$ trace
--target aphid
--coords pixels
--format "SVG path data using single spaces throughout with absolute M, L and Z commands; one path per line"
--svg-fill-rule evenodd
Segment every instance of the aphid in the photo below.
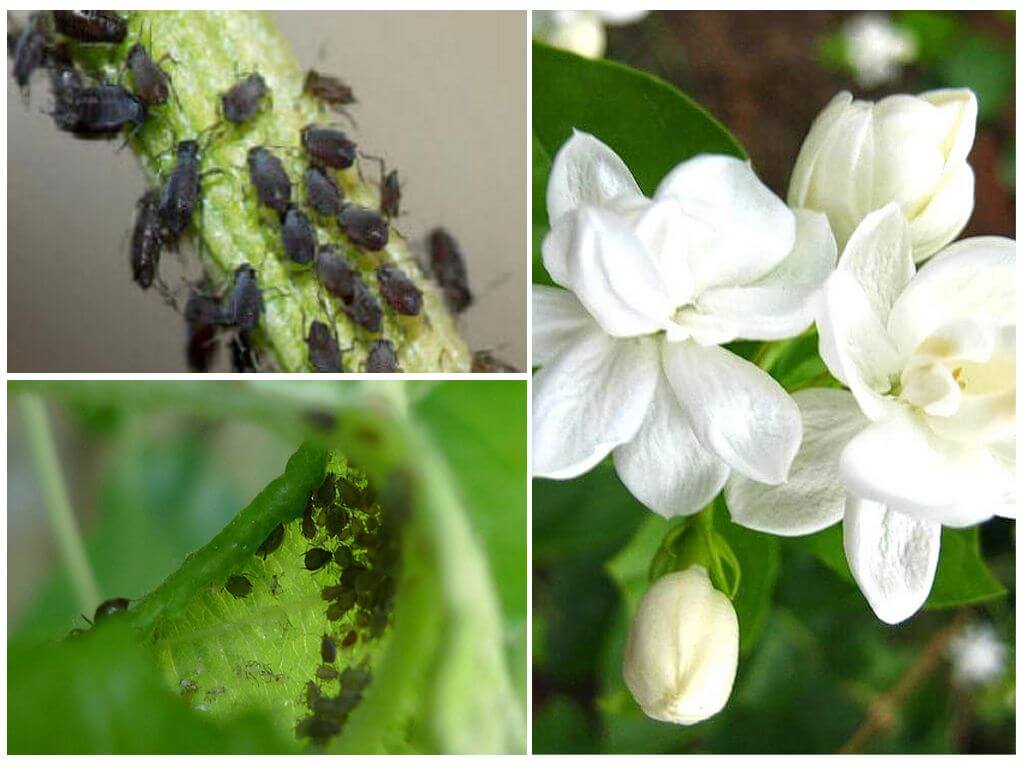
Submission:
M 136 43 L 129 49 L 126 59 L 126 64 L 132 75 L 133 88 L 136 96 L 148 107 L 161 105 L 167 102 L 169 91 L 169 77 L 152 58 L 144 46 L 140 43 Z
M 239 332 L 231 338 L 229 345 L 231 356 L 232 367 L 235 372 L 246 373 L 259 372 L 259 365 L 256 353 L 251 341 L 251 334 L 244 332 Z
M 280 577 L 275 573 L 272 577 L 271 582 L 270 591 L 273 596 L 276 596 L 279 592 L 281 587 L 280 582 Z
M 282 216 L 281 231 L 282 242 L 286 255 L 294 262 L 300 264 L 310 263 L 315 257 L 317 248 L 316 232 L 308 217 L 296 207 L 290 206 Z
M 321 598 L 326 601 L 330 602 L 333 601 L 342 595 L 346 590 L 346 588 L 339 584 L 340 585 L 333 585 L 325 587 L 321 590 Z
M 97 624 L 111 616 L 121 613 L 127 610 L 130 603 L 129 599 L 119 597 L 109 599 L 102 602 L 96 609 L 94 613 L 93 621 Z
M 343 648 L 347 648 L 352 646 L 356 643 L 358 638 L 358 634 L 354 631 L 349 631 L 343 639 L 341 644 Z
M 397 170 L 393 169 L 383 177 L 380 183 L 380 210 L 386 217 L 393 218 L 399 216 L 401 199 L 401 189 Z
M 362 691 L 368 686 L 372 678 L 372 674 L 369 669 L 348 667 L 341 674 L 340 684 L 342 688 L 355 691 Z
M 192 290 L 189 295 L 184 308 L 184 317 L 189 324 L 198 325 L 211 325 L 219 323 L 223 316 L 219 300 L 215 297 Z
M 330 551 L 317 547 L 307 551 L 304 555 L 304 565 L 307 570 L 314 571 L 318 570 L 331 561 L 333 556 Z
M 345 607 L 338 603 L 332 603 L 327 607 L 326 616 L 329 621 L 338 621 L 344 616 L 351 607 L 352 606 Z
M 341 574 L 339 582 L 340 583 L 348 588 L 354 588 L 355 584 L 361 575 L 366 572 L 365 568 L 359 565 L 355 565 L 344 570 Z
M 144 290 L 151 286 L 155 278 L 161 253 L 160 220 L 158 207 L 159 191 L 152 189 L 145 192 L 136 204 L 136 214 L 131 243 L 130 258 L 133 280 Z
M 338 566 L 343 569 L 350 567 L 354 562 L 352 552 L 346 545 L 342 544 L 335 549 L 334 556 L 335 561 Z M 345 516 L 342 519 L 348 518 L 343 512 L 341 513 Z
M 326 505 L 333 503 L 335 495 L 335 475 L 331 474 L 327 474 L 321 484 L 315 492 L 317 500 L 321 505 Z
M 356 245 L 369 251 L 377 251 L 382 249 L 388 244 L 389 234 L 387 222 L 379 213 L 370 209 L 348 204 L 344 204 L 337 216 L 337 221 L 348 238 Z
M 316 272 L 320 281 L 329 292 L 346 302 L 352 300 L 356 284 L 360 279 L 358 274 L 345 256 L 339 253 L 333 246 L 326 245 L 319 249 L 316 259 Z
M 221 96 L 222 107 L 224 116 L 229 122 L 239 125 L 247 122 L 253 118 L 260 108 L 262 101 L 269 91 L 263 78 L 257 73 L 252 73 L 239 81 Z
M 49 71 L 52 90 L 56 107 L 55 112 L 60 110 L 62 106 L 72 102 L 77 91 L 84 86 L 79 70 L 69 61 L 62 60 L 53 62 Z
M 329 664 L 335 661 L 337 653 L 337 649 L 333 640 L 327 634 L 323 634 L 321 641 L 321 645 L 320 649 L 322 661 Z
M 159 213 L 165 240 L 172 242 L 177 240 L 188 226 L 200 196 L 200 152 L 199 143 L 195 140 L 184 140 L 176 146 L 177 160 L 161 191 L 159 201 Z
M 253 587 L 251 582 L 247 577 L 240 575 L 232 575 L 225 584 L 225 588 L 231 595 L 237 599 L 243 599 L 251 593 Z
M 322 697 L 316 700 L 311 708 L 315 714 L 321 717 L 338 722 L 343 722 L 349 713 L 358 705 L 362 698 L 361 693 L 354 691 L 342 691 L 335 697 Z
M 257 548 L 256 553 L 261 556 L 264 560 L 271 554 L 278 549 L 283 541 L 285 533 L 284 524 L 279 524 L 271 531 L 261 545 Z
M 421 312 L 423 304 L 423 296 L 422 292 L 403 271 L 392 265 L 386 265 L 379 268 L 377 272 L 381 295 L 388 304 L 399 314 L 414 316 Z
M 305 700 L 308 707 L 312 708 L 318 700 L 319 701 L 322 696 L 322 692 L 316 682 L 312 681 L 307 681 L 305 688 Z
M 258 322 L 262 305 L 262 292 L 259 287 L 254 269 L 248 264 L 243 264 L 235 270 L 235 281 L 225 311 L 225 322 L 236 327 L 242 333 L 253 330 Z
M 335 77 L 319 73 L 314 70 L 309 70 L 304 80 L 303 91 L 332 106 L 339 107 L 354 103 L 356 101 L 351 87 Z
M 82 10 L 54 10 L 53 14 L 56 31 L 80 42 L 93 43 L 118 43 L 124 40 L 127 32 L 127 24 L 123 17 L 112 11 Z
M 207 372 L 217 347 L 216 326 L 209 324 L 195 324 L 189 323 L 186 350 L 186 356 L 189 369 L 194 372 Z
M 338 677 L 338 671 L 326 665 L 321 665 L 316 672 L 316 676 L 321 679 L 334 679 Z
M 341 535 L 348 518 L 347 513 L 340 507 L 330 507 L 325 512 L 325 526 L 329 535 L 337 537 Z M 339 563 L 337 563 L 344 568 L 344 563 Z
M 359 491 L 351 481 L 344 477 L 339 477 L 337 485 L 342 501 L 346 506 L 355 507 L 359 505 L 360 495 Z
M 296 726 L 296 733 L 297 737 L 304 737 L 316 740 L 325 740 L 339 733 L 341 729 L 341 725 L 334 721 L 314 716 L 307 716 L 298 722 Z
M 11 52 L 13 60 L 13 72 L 15 80 L 23 91 L 28 87 L 31 76 L 36 69 L 43 65 L 46 49 L 46 22 L 45 15 L 41 12 L 35 12 L 30 15 L 26 24 L 16 35 Z
M 468 277 L 464 259 L 457 242 L 445 229 L 437 228 L 430 233 L 429 242 L 431 272 L 441 288 L 449 310 L 459 314 L 469 307 L 473 299 L 468 283 Z
M 325 167 L 343 169 L 351 167 L 355 162 L 357 154 L 357 145 L 347 137 L 345 133 L 339 130 L 325 126 L 307 125 L 301 130 L 301 139 L 302 145 L 311 158 L 318 164 Z
M 344 304 L 344 310 L 354 322 L 371 332 L 380 332 L 383 315 L 383 311 L 376 299 L 364 282 L 360 279 L 354 285 L 352 299 Z
M 366 373 L 392 373 L 398 371 L 397 359 L 394 347 L 390 341 L 385 339 L 375 341 L 366 359 L 365 368 Z
M 341 208 L 344 197 L 342 192 L 333 178 L 326 172 L 317 166 L 309 166 L 304 175 L 307 203 L 321 216 L 336 216 Z
M 471 371 L 477 373 L 496 373 L 517 372 L 516 368 L 504 362 L 497 358 L 488 350 L 480 350 L 473 353 Z
M 55 102 L 53 117 L 58 129 L 84 137 L 100 137 L 116 133 L 128 125 L 141 126 L 147 117 L 146 107 L 139 98 L 120 85 L 105 83 L 100 85 L 63 88 Z
M 256 191 L 258 200 L 264 205 L 282 214 L 286 211 L 291 201 L 291 183 L 280 160 L 264 147 L 256 146 L 248 150 L 247 159 L 250 179 Z
M 327 325 L 315 319 L 310 326 L 307 342 L 309 360 L 314 371 L 320 373 L 342 373 L 341 353 L 338 341 L 331 332 Z
M 316 526 L 312 514 L 312 499 L 307 505 L 302 518 L 301 525 L 301 531 L 304 538 L 311 540 L 316 536 Z

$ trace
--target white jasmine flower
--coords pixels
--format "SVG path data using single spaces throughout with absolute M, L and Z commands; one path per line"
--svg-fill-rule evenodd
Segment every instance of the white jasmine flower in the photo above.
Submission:
M 627 686 L 637 702 L 650 718 L 687 725 L 704 720 L 720 712 L 729 699 L 737 669 L 739 645 L 739 630 L 737 616 L 730 600 L 714 588 L 704 567 L 692 566 L 684 571 L 667 574 L 654 583 L 643 597 L 633 618 L 624 652 L 623 675 Z
M 982 237 L 964 240 L 946 248 L 915 274 L 909 226 L 895 203 L 869 215 L 853 234 L 823 292 L 823 308 L 818 321 L 821 355 L 831 373 L 851 390 L 807 389 L 794 394 L 802 415 L 804 440 L 785 485 L 771 487 L 734 475 L 725 491 L 733 520 L 748 527 L 781 535 L 806 535 L 843 520 L 845 550 L 852 573 L 877 616 L 892 624 L 914 615 L 929 595 L 939 555 L 940 526 L 968 527 L 996 515 L 1013 516 L 1015 463 L 1015 244 L 1006 238 Z
M 791 178 L 788 199 L 791 206 L 826 212 L 840 248 L 844 247 L 851 234 L 867 214 L 895 201 L 909 220 L 915 262 L 921 262 L 952 241 L 965 226 L 973 209 L 974 175 L 966 160 L 973 144 L 978 104 L 972 91 L 965 89 L 930 91 L 919 96 L 893 95 L 874 103 L 854 100 L 848 92 L 839 93 L 816 119 L 800 150 Z
M 917 45 L 913 35 L 895 25 L 887 15 L 875 13 L 861 13 L 850 18 L 843 24 L 842 33 L 846 50 L 846 57 L 853 70 L 855 79 L 861 87 L 871 89 L 897 78 L 902 66 L 913 62 L 917 53 Z
M 620 157 L 594 137 L 577 131 L 555 157 L 548 185 L 547 206 L 552 228 L 543 245 L 544 263 L 553 280 L 567 290 L 536 286 L 533 290 L 534 362 L 542 367 L 534 379 L 533 412 L 534 474 L 558 479 L 582 475 L 612 451 L 620 479 L 640 501 L 663 516 L 691 514 L 706 505 L 721 489 L 731 469 L 765 483 L 783 482 L 800 441 L 800 418 L 794 402 L 768 374 L 719 345 L 738 339 L 781 339 L 800 333 L 813 319 L 811 300 L 834 265 L 835 245 L 824 215 L 791 210 L 758 180 L 748 164 L 733 157 L 705 155 L 681 163 L 661 183 L 653 199 L 645 198 Z
M 974 623 L 964 627 L 951 642 L 948 650 L 953 669 L 954 680 L 961 685 L 972 686 L 994 682 L 1003 674 L 1007 659 L 1007 647 L 999 638 L 991 625 Z
M 571 10 L 533 11 L 533 37 L 552 46 L 566 50 L 588 58 L 599 58 L 604 54 L 606 43 L 605 26 L 616 26 L 634 23 L 647 15 L 647 11 L 623 7 L 599 11 Z

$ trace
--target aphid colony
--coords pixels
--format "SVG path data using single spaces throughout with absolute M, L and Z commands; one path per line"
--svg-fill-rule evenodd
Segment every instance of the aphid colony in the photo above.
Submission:
M 398 316 L 415 317 L 423 311 L 423 293 L 401 266 L 378 262 L 371 276 L 377 284 L 376 295 L 362 273 L 339 247 L 318 241 L 317 226 L 332 221 L 358 252 L 381 252 L 389 243 L 389 222 L 400 214 L 401 192 L 397 170 L 388 171 L 380 159 L 379 204 L 376 210 L 348 202 L 334 173 L 357 166 L 361 156 L 357 144 L 341 130 L 330 125 L 311 124 L 301 128 L 297 147 L 252 146 L 245 157 L 249 193 L 279 221 L 281 253 L 297 270 L 310 269 L 328 294 L 337 300 L 354 325 L 369 334 L 380 334 L 385 311 L 377 297 Z M 118 82 L 105 82 L 78 69 L 69 57 L 69 45 L 119 44 L 127 38 L 128 24 L 113 11 L 40 11 L 32 13 L 22 28 L 8 32 L 8 42 L 16 82 L 26 94 L 32 73 L 43 66 L 49 70 L 54 103 L 52 115 L 58 128 L 83 138 L 112 137 L 127 129 L 129 138 L 151 117 L 162 120 L 152 109 L 166 104 L 173 91 L 173 78 L 160 66 L 170 55 L 155 60 L 141 41 L 130 46 Z M 146 190 L 137 202 L 130 248 L 132 278 L 144 291 L 155 284 L 172 306 L 180 304 L 158 277 L 161 254 L 164 248 L 176 248 L 202 204 L 204 178 L 230 169 L 203 169 L 203 152 L 229 127 L 245 127 L 274 99 L 270 88 L 258 71 L 239 75 L 235 83 L 220 95 L 220 120 L 196 137 L 181 141 L 171 149 L 176 159 L 157 187 Z M 208 370 L 221 333 L 229 330 L 233 368 L 242 372 L 260 368 L 252 345 L 263 305 L 257 269 L 245 263 L 236 269 L 233 286 L 221 296 L 192 286 L 183 312 L 188 329 L 187 358 L 192 370 Z M 461 314 L 472 302 L 464 260 L 454 239 L 440 228 L 430 235 L 428 271 L 439 285 L 450 311 Z M 310 369 L 326 373 L 343 371 L 343 352 L 334 331 L 332 323 L 308 320 L 306 340 Z M 302 91 L 338 112 L 356 101 L 349 86 L 336 78 L 309 70 Z M 390 340 L 370 337 L 364 370 L 376 373 L 399 372 L 398 353 Z M 299 151 L 305 160 L 302 202 L 295 199 L 292 181 L 276 152 Z M 131 89 L 119 82 L 125 74 L 131 77 Z

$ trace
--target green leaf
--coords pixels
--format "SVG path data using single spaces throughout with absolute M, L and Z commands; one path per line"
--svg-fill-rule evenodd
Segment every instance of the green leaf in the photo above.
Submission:
M 1015 73 L 1015 63 L 1012 49 L 982 35 L 970 34 L 958 40 L 955 46 L 946 51 L 936 65 L 939 76 L 949 87 L 966 87 L 972 89 L 977 96 L 979 121 L 991 120 L 999 117 L 1006 108 L 1013 93 Z
M 537 284 L 554 285 L 544 266 L 542 256 L 542 244 L 549 227 L 546 205 L 546 188 L 553 158 L 538 140 L 536 133 L 531 134 L 532 146 L 532 281 Z

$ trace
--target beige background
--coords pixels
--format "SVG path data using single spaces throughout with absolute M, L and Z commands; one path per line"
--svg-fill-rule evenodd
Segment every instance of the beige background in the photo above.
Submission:
M 275 13 L 302 66 L 340 75 L 354 86 L 359 103 L 352 109 L 360 127 L 353 132 L 365 152 L 384 155 L 404 178 L 402 232 L 423 250 L 425 233 L 439 223 L 449 228 L 463 247 L 477 301 L 462 317 L 461 327 L 472 349 L 489 348 L 524 371 L 526 362 L 526 22 L 524 13 L 407 13 Z M 184 322 L 152 292 L 144 293 L 132 283 L 126 254 L 134 204 L 143 186 L 140 169 L 129 151 L 115 153 L 117 143 L 76 141 L 58 133 L 45 113 L 50 103 L 45 75 L 37 75 L 28 109 L 8 81 L 8 362 L 10 371 L 184 371 Z

